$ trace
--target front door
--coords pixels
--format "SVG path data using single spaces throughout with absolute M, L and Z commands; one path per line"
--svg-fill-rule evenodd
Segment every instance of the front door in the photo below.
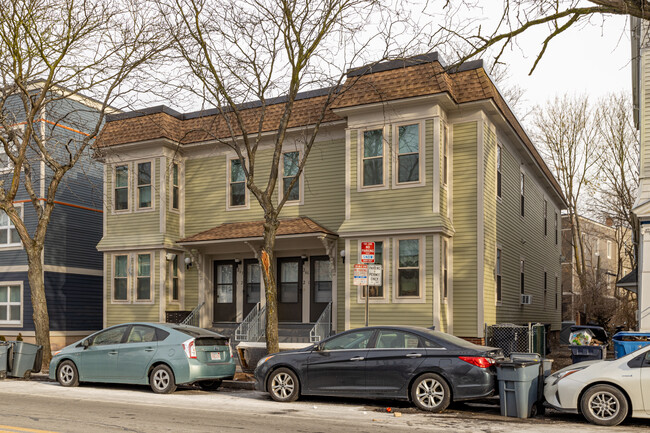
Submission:
M 243 314 L 244 319 L 260 300 L 261 288 L 261 275 L 259 262 L 255 259 L 248 259 L 244 261 L 244 291 Z
M 278 318 L 279 322 L 302 322 L 302 261 L 299 256 L 294 258 L 282 258 L 278 259 Z
M 328 256 L 310 257 L 311 292 L 310 301 L 310 322 L 316 322 L 326 307 L 332 300 L 332 282 L 330 260 Z
M 233 261 L 214 261 L 214 322 L 236 322 L 236 263 Z

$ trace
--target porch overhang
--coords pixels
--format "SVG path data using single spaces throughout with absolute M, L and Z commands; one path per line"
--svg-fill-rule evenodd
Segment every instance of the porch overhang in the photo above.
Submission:
M 631 292 L 636 293 L 638 292 L 638 268 L 636 268 L 616 282 L 616 286 L 623 288 Z

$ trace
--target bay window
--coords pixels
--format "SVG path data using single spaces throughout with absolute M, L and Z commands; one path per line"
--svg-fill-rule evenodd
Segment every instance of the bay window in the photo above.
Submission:
M 384 185 L 384 152 L 383 129 L 363 131 L 362 183 L 363 187 L 376 186 Z

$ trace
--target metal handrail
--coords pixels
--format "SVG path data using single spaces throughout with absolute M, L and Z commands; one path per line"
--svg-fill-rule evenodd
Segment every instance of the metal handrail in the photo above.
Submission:
M 198 314 L 202 307 L 204 306 L 205 302 L 203 302 L 200 304 L 192 310 L 188 316 L 181 322 L 181 324 L 194 326 L 198 326 L 199 324 L 199 318 Z
M 258 302 L 251 311 L 235 330 L 235 341 L 246 341 L 253 342 L 260 341 L 264 338 L 265 324 L 266 326 L 265 315 L 266 308 L 259 303 Z
M 331 313 L 332 303 L 330 302 L 326 307 L 323 312 L 315 323 L 313 327 L 310 332 L 310 343 L 318 342 L 330 336 L 331 332 Z

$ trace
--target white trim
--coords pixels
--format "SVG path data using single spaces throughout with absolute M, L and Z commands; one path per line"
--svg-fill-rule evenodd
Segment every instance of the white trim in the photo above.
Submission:
M 131 304 L 131 286 L 132 274 L 133 270 L 131 266 L 131 258 L 132 254 L 128 253 L 114 253 L 110 255 L 111 257 L 111 269 L 110 282 L 111 292 L 110 296 L 111 304 Z M 127 281 L 126 288 L 126 299 L 122 300 L 122 299 L 119 300 L 115 299 L 115 285 L 114 283 L 116 266 L 115 265 L 115 261 L 117 256 L 124 256 L 127 258 L 126 281 Z
M 351 130 L 346 128 L 345 135 L 346 135 L 345 142 L 345 221 L 349 220 L 351 217 Z M 357 142 L 358 140 L 358 130 L 357 132 Z
M 149 244 L 147 245 L 125 246 L 107 247 L 103 248 L 97 247 L 98 251 L 103 252 L 120 252 L 135 251 L 150 250 L 163 249 L 167 247 L 163 244 Z
M 388 229 L 384 230 L 373 230 L 349 232 L 339 232 L 339 237 L 344 238 L 369 237 L 377 237 L 389 235 L 399 235 L 422 234 L 428 234 L 441 233 L 450 235 L 454 232 L 447 227 L 441 226 L 439 227 L 433 227 L 419 228 L 392 230 Z
M 368 127 L 357 130 L 357 192 L 385 190 L 389 189 L 389 183 L 388 179 L 390 175 L 389 171 L 390 167 L 390 162 L 391 152 L 387 152 L 388 144 L 388 138 L 390 130 L 390 126 L 385 124 L 383 125 L 377 125 L 373 127 Z M 383 167 L 383 176 L 382 183 L 377 185 L 367 186 L 363 186 L 363 173 L 364 147 L 363 132 L 382 129 L 382 141 L 383 145 L 382 149 Z
M 107 189 L 108 185 L 107 180 L 107 172 L 111 169 L 109 165 L 104 165 L 103 176 L 103 211 L 102 215 L 103 225 L 103 234 L 108 234 L 107 227 L 108 204 Z
M 20 309 L 20 320 L 8 320 L 0 321 L 0 328 L 7 327 L 22 327 L 24 322 L 24 306 L 25 302 L 24 291 L 24 286 L 23 281 L 0 281 L 0 286 L 4 286 L 8 287 L 13 286 L 20 286 L 20 299 L 19 303 Z M 7 314 L 10 315 L 10 306 L 15 306 L 17 302 L 11 302 L 11 297 L 9 289 L 7 292 L 7 302 L 4 304 L 7 308 Z
M 8 224 L 7 226 L 3 226 L 2 230 L 7 230 L 7 243 L 0 244 L 0 251 L 19 250 L 24 249 L 21 239 L 16 243 L 11 243 L 11 232 L 12 226 L 15 230 L 15 226 L 10 219 L 8 214 L 3 211 L 2 212 L 6 216 Z M 17 210 L 20 215 L 20 219 L 24 221 L 24 203 L 13 203 L 14 208 Z
M 165 296 L 165 286 L 166 280 L 165 275 L 167 267 L 166 266 L 166 255 L 164 251 L 160 251 L 159 256 L 159 319 L 161 323 L 165 323 L 165 312 L 166 308 L 167 300 Z M 161 202 L 161 209 L 165 208 Z M 165 172 L 162 169 L 161 172 Z M 153 265 L 152 268 L 153 271 Z M 153 272 L 150 273 L 153 274 Z
M 393 141 L 392 152 L 390 152 L 392 169 L 391 177 L 392 181 L 392 189 L 399 189 L 406 188 L 421 187 L 426 185 L 426 152 L 425 148 L 426 144 L 425 140 L 426 136 L 425 119 L 421 119 L 413 121 L 407 121 L 396 123 L 392 125 L 392 133 Z M 398 132 L 400 126 L 407 126 L 409 125 L 417 125 L 418 129 L 419 149 L 418 148 L 419 177 L 418 181 L 406 182 L 398 182 L 399 170 L 399 136 Z
M 103 286 L 103 299 L 102 304 L 103 313 L 102 324 L 102 328 L 107 328 L 107 322 L 108 298 L 108 260 L 113 256 L 110 254 L 103 254 Z M 106 214 L 104 214 L 104 221 L 106 221 Z
M 110 166 L 111 174 L 111 195 L 110 200 L 111 214 L 114 215 L 131 213 L 133 212 L 132 199 L 132 184 L 133 180 L 132 175 L 133 170 L 131 162 L 119 162 Z M 127 208 L 118 210 L 116 208 L 115 192 L 116 188 L 116 169 L 123 166 L 127 167 Z
M 156 195 L 155 182 L 157 173 L 155 165 L 156 159 L 148 159 L 142 160 L 134 161 L 134 202 L 134 212 L 151 212 L 156 210 Z M 139 207 L 140 199 L 140 188 L 138 181 L 139 165 L 149 163 L 151 164 L 150 183 L 149 185 L 151 189 L 151 206 L 147 207 Z M 143 187 L 147 187 L 146 183 Z
M 226 211 L 246 210 L 250 208 L 249 192 L 248 188 L 246 184 L 246 175 L 243 182 L 244 186 L 245 198 L 245 204 L 238 206 L 231 206 L 230 202 L 231 198 L 230 190 L 231 182 L 231 161 L 240 159 L 235 153 L 230 153 L 226 155 Z M 246 160 L 243 161 L 246 163 Z
M 393 243 L 393 258 L 392 262 L 393 280 L 393 284 L 392 303 L 426 303 L 426 297 L 426 236 L 422 235 L 423 236 L 415 236 L 395 237 L 392 239 Z M 418 240 L 419 254 L 418 264 L 419 270 L 419 296 L 398 296 L 399 290 L 399 271 L 399 242 L 402 240 L 410 240 L 414 239 Z
M 350 329 L 350 306 L 351 302 L 350 298 L 351 294 L 350 279 L 350 266 L 351 262 L 350 247 L 351 243 L 350 239 L 345 239 L 345 249 L 347 261 L 345 264 L 345 285 L 344 310 L 345 314 L 344 323 L 344 330 Z
M 454 271 L 453 262 L 453 238 L 450 237 L 448 240 L 448 254 L 449 258 L 448 265 L 448 288 L 447 307 L 446 311 L 447 319 L 447 328 L 445 331 L 448 333 L 453 334 L 453 319 L 454 321 L 453 306 L 454 302 L 453 295 L 453 282 L 454 280 L 453 275 Z
M 441 154 L 440 149 L 441 143 L 440 138 L 441 118 L 438 116 L 432 119 L 433 123 L 433 167 L 433 196 L 432 211 L 435 215 L 440 213 L 441 177 L 441 172 L 440 168 L 441 164 Z M 425 123 L 425 130 L 426 128 L 426 121 Z
M 444 241 L 439 234 L 433 235 L 433 254 L 432 258 L 433 262 L 433 273 L 432 277 L 433 281 L 433 286 L 432 319 L 432 324 L 436 330 L 441 330 L 440 326 L 441 322 L 440 319 L 442 290 L 441 285 L 442 278 L 443 276 L 441 262 L 441 246 Z
M 378 241 L 383 243 L 383 260 L 382 264 L 383 280 L 383 291 L 384 293 L 382 297 L 372 297 L 367 301 L 371 304 L 385 304 L 390 302 L 390 298 L 389 296 L 391 285 L 388 276 L 388 271 L 390 262 L 389 258 L 390 246 L 390 238 L 386 237 L 378 238 L 377 237 L 371 238 L 366 237 L 357 239 L 357 263 L 361 263 L 360 257 L 361 249 L 361 242 L 376 242 Z M 357 297 L 356 295 L 357 304 L 365 304 L 365 298 L 363 295 L 363 286 L 356 286 Z
M 103 271 L 100 269 L 92 269 L 73 267 L 60 266 L 48 265 L 43 265 L 44 272 L 49 272 L 70 274 L 74 274 L 92 276 L 103 276 Z
M 453 152 L 454 147 L 453 144 L 453 130 L 448 123 L 445 124 L 447 136 L 448 150 L 447 148 L 448 156 L 447 168 L 448 174 L 447 187 L 447 217 L 451 220 L 453 220 L 453 178 L 454 180 L 453 159 L 454 161 Z
M 485 301 L 484 296 L 484 275 L 485 253 L 485 210 L 484 206 L 485 182 L 484 178 L 485 138 L 484 133 L 486 119 L 482 118 L 477 125 L 478 129 L 477 134 L 477 336 L 481 339 L 484 335 L 484 321 L 485 317 L 484 308 Z
M 182 164 L 179 163 L 179 204 L 180 208 L 179 225 L 179 230 L 181 238 L 186 236 L 185 233 L 185 217 L 186 213 L 185 208 L 185 165 L 184 160 Z
M 168 181 L 169 193 L 169 204 L 168 209 L 170 213 L 179 214 L 181 213 L 181 186 L 182 182 L 181 177 L 181 161 L 171 157 L 169 168 L 169 177 Z M 174 173 L 174 166 L 178 167 L 177 168 L 178 182 L 178 209 L 173 207 L 173 201 L 174 179 L 173 181 Z
M 304 154 L 304 146 L 297 144 L 291 148 L 283 146 L 279 163 L 278 176 L 278 182 L 279 186 L 278 191 L 278 203 L 283 199 L 284 189 L 284 155 L 287 153 L 298 152 L 298 163 L 300 163 Z M 291 201 L 287 200 L 284 206 L 295 206 L 304 205 L 304 180 L 306 167 L 303 167 L 303 170 L 300 175 L 298 180 L 299 194 L 299 199 Z

